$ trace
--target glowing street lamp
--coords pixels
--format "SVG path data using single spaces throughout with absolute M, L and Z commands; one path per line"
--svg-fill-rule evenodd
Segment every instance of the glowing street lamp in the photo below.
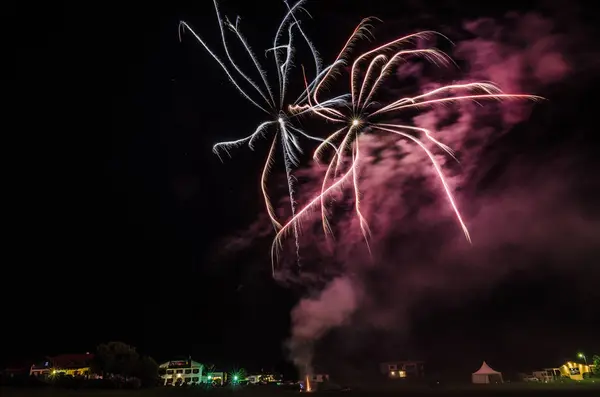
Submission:
M 586 367 L 588 365 L 587 360 L 587 358 L 584 353 L 580 352 L 579 354 L 578 352 L 578 357 L 581 358 L 583 358 L 585 362 Z

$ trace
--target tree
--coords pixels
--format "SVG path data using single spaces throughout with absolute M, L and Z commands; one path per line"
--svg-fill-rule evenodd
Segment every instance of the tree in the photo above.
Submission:
M 203 371 L 207 376 L 213 374 L 211 373 L 215 372 L 215 368 L 216 368 L 214 364 L 208 364 L 204 365 Z
M 215 371 L 215 367 L 216 368 L 214 364 L 205 364 L 202 369 L 203 375 L 207 377 L 207 384 L 211 384 L 215 381 L 212 379 L 212 375 Z
M 594 355 L 592 359 L 592 360 L 594 364 L 594 375 L 596 376 L 600 376 L 600 356 L 598 355 Z
M 109 342 L 109 343 L 98 345 L 92 366 L 95 372 L 105 375 L 111 374 L 126 377 L 135 377 L 141 380 L 144 385 L 149 385 L 154 383 L 158 375 L 158 365 L 152 358 L 145 356 L 140 356 L 134 347 L 128 345 L 122 342 Z
M 158 371 L 159 367 L 156 361 L 152 358 L 148 356 L 143 356 L 138 360 L 138 364 L 136 366 L 135 376 L 141 380 L 143 386 L 154 386 L 156 381 L 158 377 Z
M 98 345 L 95 358 L 97 368 L 102 371 L 103 374 L 109 374 L 125 376 L 133 376 L 139 356 L 134 347 L 132 347 L 122 342 L 109 342 L 109 343 Z

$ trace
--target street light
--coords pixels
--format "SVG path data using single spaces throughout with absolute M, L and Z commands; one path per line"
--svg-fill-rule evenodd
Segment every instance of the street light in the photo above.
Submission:
M 579 354 L 578 352 L 578 357 L 581 358 L 583 358 L 585 362 L 586 367 L 588 365 L 586 356 L 585 355 L 585 354 L 580 352 Z

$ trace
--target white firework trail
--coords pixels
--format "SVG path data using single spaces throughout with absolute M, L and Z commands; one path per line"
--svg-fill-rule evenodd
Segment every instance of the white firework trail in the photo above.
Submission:
M 299 114 L 290 112 L 287 105 L 291 103 L 299 103 L 302 99 L 310 96 L 319 82 L 328 76 L 333 67 L 344 62 L 340 58 L 330 66 L 323 68 L 318 52 L 301 27 L 301 23 L 296 14 L 300 12 L 309 13 L 302 7 L 306 0 L 299 0 L 291 6 L 286 2 L 287 11 L 280 23 L 274 37 L 272 47 L 265 52 L 272 55 L 277 73 L 277 90 L 273 89 L 269 83 L 267 73 L 250 47 L 247 41 L 240 31 L 240 17 L 233 25 L 228 19 L 221 16 L 217 0 L 213 1 L 227 63 L 221 59 L 193 29 L 185 22 L 180 22 L 180 35 L 186 28 L 220 66 L 239 93 L 253 105 L 268 115 L 269 119 L 261 123 L 252 134 L 236 140 L 220 142 L 213 146 L 213 150 L 221 159 L 221 152 L 229 154 L 231 150 L 245 144 L 252 150 L 257 139 L 271 134 L 271 145 L 261 175 L 261 188 L 267 212 L 276 232 L 280 230 L 282 226 L 275 212 L 267 191 L 267 180 L 276 152 L 276 146 L 279 145 L 283 156 L 292 218 L 296 216 L 295 181 L 292 170 L 299 165 L 299 155 L 304 153 L 298 139 L 302 137 L 315 141 L 324 142 L 321 138 L 309 135 L 292 122 Z M 293 67 L 295 32 L 299 33 L 301 37 L 308 46 L 315 64 L 315 78 L 297 98 L 289 102 L 286 99 L 290 73 Z M 249 58 L 260 78 L 260 83 L 255 82 L 240 66 L 233 58 L 230 51 L 225 27 L 231 31 Z M 323 111 L 346 101 L 346 95 L 322 102 L 318 108 Z M 298 235 L 298 225 L 293 226 L 296 243 L 296 252 L 298 267 L 300 262 Z M 287 30 L 287 42 L 282 42 L 282 37 Z M 249 89 L 244 89 L 241 85 L 246 85 Z

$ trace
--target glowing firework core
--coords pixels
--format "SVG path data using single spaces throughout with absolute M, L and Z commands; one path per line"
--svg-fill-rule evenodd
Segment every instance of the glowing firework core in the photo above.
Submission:
M 282 124 L 284 123 L 284 121 L 282 117 L 279 117 L 278 120 L 279 123 Z
M 354 126 L 358 126 L 360 122 L 359 121 L 358 119 L 354 119 L 353 121 L 352 119 L 352 125 Z

